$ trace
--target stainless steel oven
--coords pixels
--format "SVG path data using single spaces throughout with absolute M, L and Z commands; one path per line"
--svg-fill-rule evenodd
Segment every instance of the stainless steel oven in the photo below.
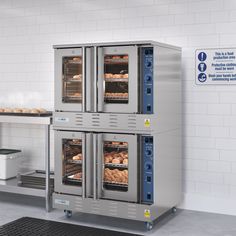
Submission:
M 153 102 L 154 87 L 153 83 L 154 47 L 148 44 L 138 44 L 133 46 L 123 45 L 118 46 L 100 45 L 86 45 L 79 47 L 55 46 L 55 110 L 67 112 L 102 112 L 125 113 L 134 113 L 153 114 Z
M 87 197 L 92 197 L 100 199 L 109 199 L 134 202 L 138 202 L 138 190 L 141 183 L 142 176 L 138 174 L 138 164 L 143 157 L 138 152 L 139 148 L 138 141 L 140 137 L 137 135 L 98 133 L 72 132 L 67 131 L 55 131 L 55 143 L 56 147 L 55 156 L 55 173 L 56 177 L 55 184 L 55 190 L 56 192 Z

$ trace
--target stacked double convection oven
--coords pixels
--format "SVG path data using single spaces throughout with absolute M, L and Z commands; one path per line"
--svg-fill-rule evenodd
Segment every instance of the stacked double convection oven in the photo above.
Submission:
M 75 45 L 64 45 L 54 46 L 55 52 L 55 111 L 53 117 L 53 121 L 55 133 L 55 189 L 53 195 L 53 207 L 65 210 L 67 216 L 71 216 L 72 212 L 81 212 L 141 221 L 145 222 L 148 229 L 151 229 L 153 221 L 161 215 L 174 207 L 181 201 L 181 127 L 182 123 L 181 112 L 181 49 L 173 46 L 150 41 L 103 43 Z

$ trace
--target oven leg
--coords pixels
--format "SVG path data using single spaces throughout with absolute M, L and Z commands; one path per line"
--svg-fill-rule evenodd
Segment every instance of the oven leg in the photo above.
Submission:
M 68 210 L 64 210 L 64 211 L 66 218 L 71 218 L 72 216 L 72 211 Z
M 148 231 L 152 230 L 153 226 L 153 222 L 145 222 L 145 226 L 147 230 Z
M 45 164 L 46 182 L 46 189 L 45 193 L 46 203 L 46 211 L 49 212 L 50 212 L 51 208 L 51 197 L 50 180 L 50 125 L 46 125 L 45 128 Z

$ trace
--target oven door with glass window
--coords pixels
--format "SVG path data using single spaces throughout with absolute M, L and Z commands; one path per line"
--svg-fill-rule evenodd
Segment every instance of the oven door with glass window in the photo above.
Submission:
M 87 157 L 91 155 L 89 148 L 91 145 L 89 137 L 85 133 L 77 132 L 59 131 L 55 131 L 55 191 L 57 192 L 83 196 L 91 194 L 91 188 L 92 190 L 91 182 L 90 169 L 92 164 Z M 86 179 L 87 179 L 88 183 L 86 183 Z M 86 165 L 88 169 L 85 168 Z M 85 176 L 87 172 L 87 177 Z M 87 193 L 86 191 L 87 186 Z
M 83 52 L 82 48 L 72 48 L 70 49 L 56 49 L 55 52 L 55 109 L 59 111 L 82 111 L 83 101 L 83 93 L 84 91 L 83 86 L 85 86 L 84 82 L 84 73 L 85 75 L 84 67 Z
M 138 51 L 137 46 L 122 46 L 118 47 L 98 47 L 98 79 L 97 77 L 98 84 L 98 112 L 107 112 L 130 113 L 136 113 L 138 110 Z
M 137 202 L 138 196 L 138 180 L 137 171 L 138 167 L 137 162 L 138 162 L 137 153 L 137 135 L 107 134 L 98 134 L 98 169 L 98 194 L 100 198 L 134 202 Z

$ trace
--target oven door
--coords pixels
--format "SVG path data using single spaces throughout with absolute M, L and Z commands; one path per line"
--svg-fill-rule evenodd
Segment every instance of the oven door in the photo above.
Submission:
M 98 134 L 98 198 L 118 200 L 126 201 L 137 202 L 138 196 L 138 184 L 137 167 L 138 169 L 137 160 L 137 135 L 107 134 Z
M 86 135 L 85 133 L 77 132 L 55 131 L 55 191 L 57 192 L 70 194 L 84 196 L 90 196 L 92 187 L 91 184 L 91 180 L 92 176 L 90 176 L 91 171 L 88 169 L 92 167 L 91 159 L 87 158 L 91 155 L 89 146 L 93 145 L 89 142 L 91 141 L 90 134 Z M 85 188 L 87 183 L 87 189 Z
M 85 50 L 82 48 L 73 48 L 69 49 L 56 49 L 55 52 L 55 109 L 59 111 L 82 111 L 84 106 L 85 88 Z
M 122 46 L 118 47 L 98 47 L 98 79 L 97 77 L 98 84 L 98 112 L 108 112 L 131 113 L 136 113 L 138 110 L 138 51 L 137 46 Z

